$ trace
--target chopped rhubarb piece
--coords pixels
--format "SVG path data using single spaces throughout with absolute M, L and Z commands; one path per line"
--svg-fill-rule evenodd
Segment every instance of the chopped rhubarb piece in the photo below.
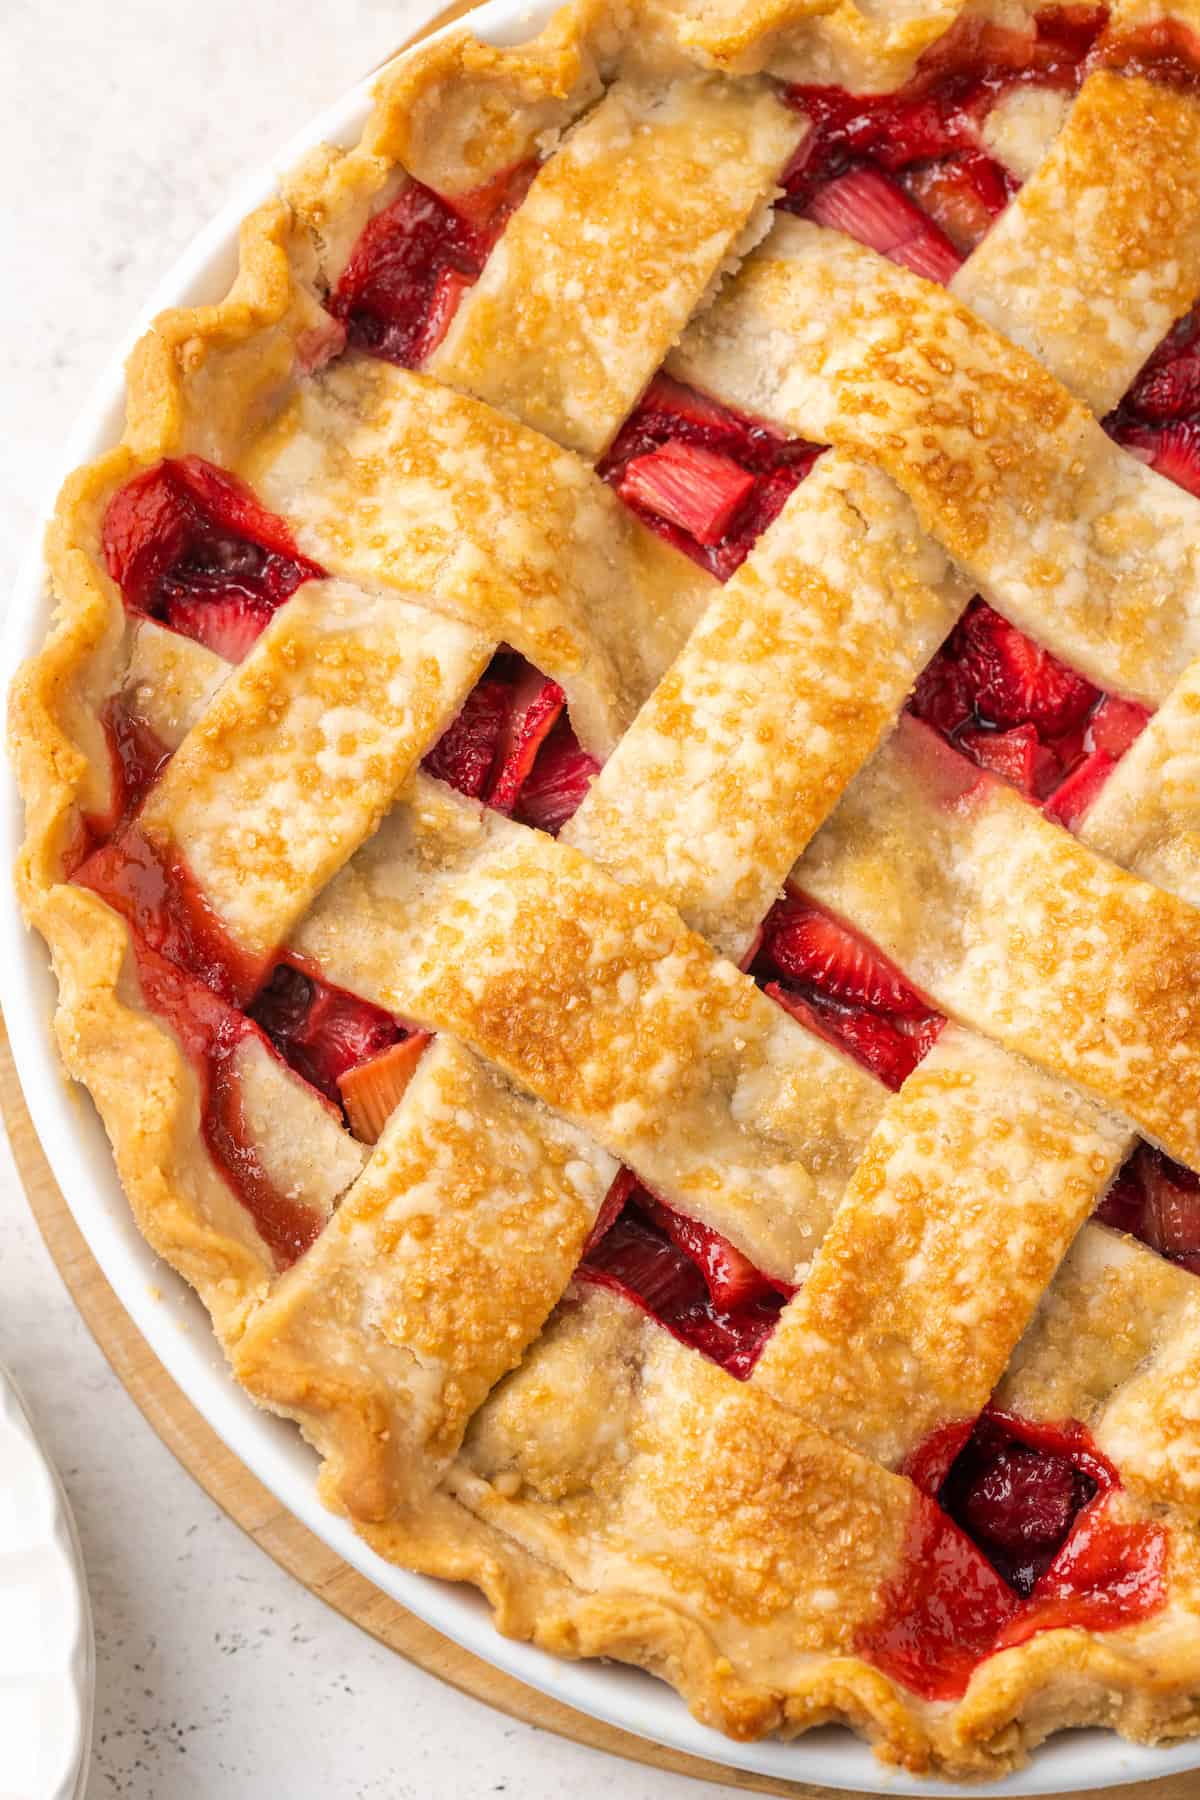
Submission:
M 689 1239 L 693 1249 L 709 1259 L 709 1278 L 685 1243 L 683 1227 L 692 1223 L 654 1201 L 627 1171 L 621 1171 L 609 1192 L 577 1273 L 579 1279 L 612 1288 L 644 1309 L 671 1333 L 742 1380 L 747 1379 L 778 1318 L 784 1296 L 747 1264 L 749 1275 L 726 1262 L 718 1275 L 713 1244 L 701 1245 L 698 1235 Z M 721 1305 L 709 1285 L 714 1276 L 720 1286 L 722 1274 L 727 1294 L 739 1289 L 746 1296 L 737 1305 Z M 667 1231 L 669 1220 L 681 1229 Z
M 772 1282 L 741 1252 L 727 1239 L 713 1229 L 666 1206 L 648 1195 L 642 1207 L 664 1234 L 694 1262 L 703 1275 L 714 1305 L 724 1310 L 732 1311 L 762 1297 L 785 1291 L 779 1285 Z
M 617 492 L 630 504 L 640 505 L 681 528 L 702 545 L 711 546 L 720 543 L 755 486 L 754 477 L 724 455 L 673 439 L 657 450 L 628 462 L 617 484 Z
M 1133 423 L 1119 425 L 1114 432 L 1117 441 L 1158 473 L 1193 495 L 1200 496 L 1200 421 L 1188 419 L 1158 427 Z
M 1042 799 L 1050 792 L 1059 776 L 1059 765 L 1053 753 L 1040 743 L 1034 726 L 1027 724 L 1004 731 L 990 731 L 983 728 L 963 729 L 955 739 L 956 746 L 981 766 L 999 775 L 1031 799 Z
M 377 1142 L 391 1114 L 400 1102 L 430 1039 L 430 1033 L 418 1032 L 393 1044 L 370 1060 L 349 1068 L 336 1079 L 351 1130 L 362 1143 L 373 1144 Z
M 418 367 L 442 339 L 464 291 L 476 282 L 505 222 L 528 188 L 537 164 L 517 165 L 477 191 L 448 200 L 413 180 L 393 202 L 367 222 L 328 303 L 332 315 L 344 325 L 350 345 L 405 367 Z
M 913 1018 L 925 1017 L 931 1008 L 887 958 L 859 934 L 792 889 L 772 909 L 765 922 L 760 956 L 786 980 L 808 986 L 824 997 L 851 1006 Z
M 245 652 L 278 607 L 306 580 L 323 577 L 321 566 L 300 555 L 287 523 L 261 506 L 249 488 L 233 476 L 196 456 L 162 462 L 124 485 L 109 502 L 101 531 L 107 569 L 120 587 L 128 610 L 161 620 L 235 661 Z
M 494 769 L 486 791 L 487 805 L 506 815 L 512 813 L 542 745 L 565 709 L 565 697 L 562 688 L 526 664 L 518 675 L 511 692 L 510 703 L 497 745 Z
M 558 721 L 540 749 L 520 792 L 514 814 L 518 819 L 553 836 L 574 815 L 600 769 L 598 760 L 582 749 L 567 719 L 563 717 Z
M 1116 765 L 1116 758 L 1103 750 L 1097 750 L 1088 755 L 1072 772 L 1055 791 L 1044 807 L 1045 815 L 1070 830 L 1074 830 L 1097 796 Z
M 1145 728 L 1151 717 L 1150 710 L 1137 703 L 1106 694 L 1092 715 L 1088 727 L 1091 747 L 1119 759 Z
M 590 1252 L 581 1270 L 588 1278 L 620 1288 L 638 1300 L 649 1311 L 666 1321 L 675 1313 L 704 1302 L 707 1291 L 697 1266 L 635 1213 L 625 1211 Z
M 722 580 L 728 579 L 816 461 L 822 447 L 799 440 L 789 440 L 761 422 L 737 413 L 661 374 L 655 377 L 597 469 L 651 528 Z M 623 486 L 626 470 L 668 446 L 700 449 L 754 477 L 751 489 L 744 494 L 722 539 L 707 544 L 658 509 L 653 495 L 642 500 L 636 483 Z
M 942 232 L 962 257 L 977 247 L 1009 200 L 1013 186 L 1002 167 L 981 153 L 970 153 L 940 161 L 919 164 L 905 174 L 904 186 L 909 195 Z
M 913 203 L 901 186 L 877 168 L 864 165 L 834 179 L 811 195 L 805 215 L 819 224 L 838 229 L 925 278 L 945 284 L 955 273 L 963 260 L 945 234 Z
M 511 683 L 489 674 L 476 684 L 458 715 L 424 759 L 424 766 L 429 772 L 470 798 L 480 798 L 488 784 L 499 744 L 512 704 Z
M 381 1055 L 406 1034 L 395 1019 L 381 1009 L 323 981 L 288 962 L 280 962 L 249 1011 L 286 1061 L 334 1104 L 341 1105 L 340 1079 L 350 1070 Z

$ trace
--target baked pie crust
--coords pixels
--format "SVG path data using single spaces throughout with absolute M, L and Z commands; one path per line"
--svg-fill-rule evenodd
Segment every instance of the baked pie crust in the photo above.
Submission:
M 321 1493 L 382 1556 L 483 1590 L 501 1629 L 563 1656 L 616 1656 L 671 1681 L 700 1719 L 741 1739 L 844 1721 L 894 1763 L 961 1776 L 1002 1773 L 1057 1728 L 1099 1722 L 1146 1743 L 1200 1732 L 1200 1239 L 1185 1243 L 1200 1145 L 1200 375 L 1181 319 L 1200 295 L 1200 10 L 1188 0 L 1037 11 L 1031 0 L 571 0 L 530 43 L 495 49 L 460 28 L 388 67 L 359 145 L 316 152 L 242 229 L 240 273 L 224 301 L 160 316 L 132 355 L 123 441 L 66 483 L 47 542 L 55 622 L 13 689 L 9 733 L 27 813 L 19 897 L 55 961 L 61 1057 L 98 1105 L 140 1230 L 204 1300 L 236 1376 L 259 1403 L 296 1420 L 322 1459 Z M 865 138 L 808 191 L 851 93 L 865 111 L 932 97 L 944 134 L 965 129 L 971 132 L 892 179 Z M 1031 708 L 1063 695 L 1056 730 L 988 714 L 978 692 L 950 728 L 939 713 L 962 643 L 1035 659 Z M 962 172 L 1006 187 L 968 255 L 913 205 Z M 1188 419 L 1151 429 L 1119 408 L 1173 326 L 1165 381 L 1196 381 Z M 551 830 L 520 798 L 550 734 L 578 786 Z M 656 404 L 751 446 L 741 462 L 678 434 L 628 454 Z M 895 240 L 872 242 L 866 190 L 890 197 Z M 853 959 L 846 968 L 794 962 L 817 935 Z M 505 723 L 476 738 L 512 663 Z M 1197 433 L 1192 489 L 1173 463 Z M 866 242 L 836 228 L 853 199 Z M 482 764 L 467 783 L 446 744 Z

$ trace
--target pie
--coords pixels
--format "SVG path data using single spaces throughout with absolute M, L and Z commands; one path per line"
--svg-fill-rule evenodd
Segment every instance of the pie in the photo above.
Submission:
M 481 1588 L 502 1631 L 567 1657 L 617 1657 L 672 1682 L 701 1720 L 740 1739 L 844 1721 L 894 1763 L 961 1776 L 1006 1771 L 1057 1728 L 1101 1723 L 1140 1743 L 1200 1733 L 1200 761 L 1200 9 L 1196 0 L 1035 7 L 1020 0 L 570 0 L 530 42 L 494 48 L 462 28 L 389 65 L 360 143 L 313 154 L 242 230 L 240 272 L 224 301 L 162 315 L 132 355 L 123 441 L 67 483 L 48 539 L 55 623 L 13 690 L 11 739 L 28 815 L 19 894 L 55 961 L 62 1060 L 95 1099 L 141 1232 L 202 1297 L 238 1381 L 316 1446 L 322 1496 L 387 1560 Z

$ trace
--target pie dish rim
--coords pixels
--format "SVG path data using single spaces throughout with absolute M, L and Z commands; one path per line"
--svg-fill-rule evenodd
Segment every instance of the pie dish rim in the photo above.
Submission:
M 170 1270 L 164 1271 L 132 1221 L 98 1116 L 82 1119 L 48 1030 L 54 985 L 43 954 L 32 956 L 15 901 L 11 896 L 1 925 L 14 987 L 7 1008 L 14 1054 L 38 1134 L 74 1217 L 123 1305 L 172 1376 L 220 1437 L 293 1514 L 390 1596 L 484 1661 L 593 1717 L 712 1762 L 756 1773 L 861 1792 L 929 1794 L 952 1792 L 957 1784 L 883 1771 L 867 1746 L 838 1729 L 809 1736 L 804 1743 L 737 1744 L 696 1722 L 675 1694 L 629 1669 L 570 1663 L 496 1635 L 482 1601 L 387 1563 L 321 1505 L 311 1479 L 311 1456 L 288 1426 L 259 1412 L 230 1378 L 199 1302 Z M 59 476 L 106 449 L 119 434 L 126 354 L 153 314 L 168 305 L 191 305 L 224 292 L 236 260 L 237 229 L 246 213 L 275 193 L 279 175 L 322 139 L 353 140 L 366 115 L 373 74 L 320 114 L 282 150 L 259 166 L 171 268 L 102 377 L 67 441 Z M 1027 1769 L 978 1788 L 980 1792 L 1029 1795 L 1116 1786 L 1200 1768 L 1200 1742 L 1145 1750 L 1096 1732 L 1061 1736 L 1039 1750 Z M 42 641 L 47 615 L 40 533 L 53 508 L 47 505 L 14 592 L 2 650 L 8 677 Z M 536 31 L 555 9 L 556 0 L 490 0 L 471 16 L 471 28 L 494 43 L 519 42 Z M 24 833 L 11 775 L 3 824 L 13 858 Z M 164 1294 L 183 1298 L 185 1324 Z

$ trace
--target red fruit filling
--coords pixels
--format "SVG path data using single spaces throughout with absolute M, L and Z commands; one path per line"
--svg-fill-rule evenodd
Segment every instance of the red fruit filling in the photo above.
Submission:
M 895 966 L 867 940 L 800 893 L 789 889 L 767 916 L 750 970 L 760 985 L 806 1027 L 863 1063 L 894 1091 L 899 1088 L 937 1038 L 945 1019 L 911 986 Z
M 112 799 L 106 813 L 86 815 L 78 856 L 81 862 L 99 844 L 108 840 L 123 822 L 131 817 L 172 754 L 146 721 L 133 710 L 129 692 L 113 694 L 100 711 L 109 753 Z
M 1104 421 L 1105 429 L 1132 454 L 1192 494 L 1200 496 L 1200 302 L 1179 321 L 1147 361 L 1117 408 Z
M 523 198 L 538 168 L 535 161 L 516 166 L 476 191 L 449 201 L 416 180 L 366 225 L 328 302 L 329 312 L 344 326 L 349 345 L 407 368 L 419 366 L 441 342 L 464 292 L 476 282 L 509 217 Z
M 265 965 L 236 944 L 212 910 L 183 859 L 172 848 L 153 841 L 131 823 L 83 862 L 72 879 L 93 890 L 126 919 L 138 939 L 150 950 L 199 980 L 228 1006 L 241 1007 L 256 992 L 267 972 Z
M 1069 6 L 1042 11 L 1023 32 L 970 20 L 950 32 L 922 58 L 908 84 L 892 93 L 859 96 L 835 87 L 797 85 L 788 90 L 789 102 L 809 117 L 812 128 L 786 172 L 782 208 L 837 227 L 932 280 L 947 281 L 1017 190 L 1018 180 L 984 151 L 980 130 L 990 110 L 1009 88 L 1024 84 L 1075 90 L 1084 75 L 1086 61 L 1107 19 L 1105 7 Z
M 242 481 L 197 456 L 166 460 L 125 484 L 109 501 L 102 527 L 102 547 L 107 567 L 131 612 L 151 617 L 197 640 L 230 661 L 240 661 L 276 610 L 304 581 L 325 575 L 319 565 L 300 555 L 288 524 L 265 508 Z
M 280 962 L 247 1010 L 288 1064 L 337 1106 L 343 1105 L 340 1078 L 414 1033 L 385 1011 L 329 983 L 289 961 Z
M 1200 1177 L 1147 1143 L 1138 1144 L 1114 1180 L 1094 1216 L 1103 1223 L 1134 1236 L 1167 1259 L 1200 1275 Z
M 547 737 L 521 790 L 513 813 L 524 823 L 555 836 L 577 810 L 602 765 L 580 746 L 566 718 L 562 716 Z
M 959 1698 L 978 1662 L 997 1651 L 1022 1643 L 1042 1629 L 1076 1626 L 1097 1631 L 1131 1625 L 1149 1616 L 1165 1602 L 1166 1538 L 1161 1526 L 1149 1523 L 1126 1524 L 1109 1517 L 1108 1498 L 1119 1484 L 1116 1472 L 1077 1421 L 1057 1426 L 1036 1424 L 989 1408 L 975 1425 L 946 1426 L 916 1452 L 905 1471 L 921 1489 L 903 1572 L 886 1597 L 882 1618 L 859 1639 L 859 1652 L 927 1699 Z
M 201 1132 L 213 1161 L 251 1216 L 281 1270 L 289 1266 L 313 1243 L 324 1225 L 323 1214 L 303 1205 L 273 1185 L 246 1130 L 233 1058 L 238 1047 L 249 1035 L 262 1036 L 248 1018 L 220 998 L 204 981 L 198 980 L 158 954 L 135 931 L 131 934 L 139 981 L 147 1006 L 171 1024 L 200 1084 Z
M 877 1621 L 858 1634 L 856 1652 L 908 1689 L 930 1700 L 960 1699 L 976 1666 L 993 1651 L 998 1637 L 1020 1609 L 1017 1597 L 965 1534 L 927 1496 L 917 1493 L 900 1575 L 887 1587 Z
M 655 377 L 597 469 L 649 527 L 724 581 L 735 571 L 820 454 L 821 446 L 787 438 L 761 422 L 737 413 L 662 374 Z
M 424 760 L 425 769 L 469 797 L 480 799 L 494 809 L 555 834 L 578 807 L 600 765 L 579 746 L 566 717 L 564 691 L 512 651 L 501 650 L 467 699 L 462 710 Z
M 1106 66 L 1120 69 L 1131 75 L 1141 75 L 1168 85 L 1193 91 L 1200 83 L 1200 37 L 1180 19 L 1163 19 L 1140 27 L 1106 34 L 1098 47 L 1097 60 Z
M 639 1186 L 630 1172 L 622 1169 L 605 1200 L 576 1277 L 612 1289 L 636 1303 L 676 1336 L 740 1379 L 747 1379 L 792 1289 L 765 1276 L 721 1234 L 674 1211 Z
M 1074 826 L 1124 752 L 1149 720 L 1150 712 L 1136 703 L 1108 695 L 1032 641 L 981 600 L 974 601 L 916 684 L 909 708 L 971 760 L 1001 776 L 1064 825 Z
M 851 169 L 816 188 L 805 209 L 806 216 L 820 224 L 840 230 L 892 260 L 933 281 L 947 284 L 963 260 L 948 237 L 910 197 L 900 183 L 874 166 L 864 165 Z

